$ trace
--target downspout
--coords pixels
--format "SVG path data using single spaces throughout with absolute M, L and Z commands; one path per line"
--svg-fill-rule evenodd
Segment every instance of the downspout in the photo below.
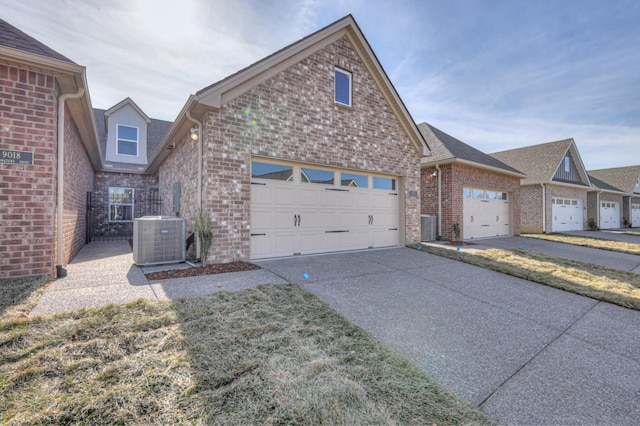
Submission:
M 56 276 L 59 278 L 65 277 L 68 271 L 63 267 L 64 253 L 64 159 L 64 138 L 65 134 L 64 130 L 65 122 L 65 101 L 68 99 L 77 99 L 84 95 L 84 88 L 80 88 L 76 94 L 63 94 L 58 99 L 58 138 L 57 185 L 57 248 L 56 271 Z
M 196 124 L 198 131 L 198 168 L 197 191 L 197 208 L 200 209 L 202 208 L 202 172 L 203 152 L 202 129 L 202 123 L 198 120 L 192 117 L 189 111 L 187 109 L 186 114 L 187 119 Z M 200 242 L 198 237 L 196 234 L 196 258 L 200 260 Z
M 441 170 L 438 164 L 436 164 L 435 167 L 437 171 L 438 179 L 438 212 L 437 231 L 436 240 L 442 240 L 442 230 L 441 232 L 442 224 L 442 218 L 441 220 L 442 212 L 442 205 L 441 176 Z
M 545 184 L 541 182 L 542 194 L 542 232 L 546 234 L 546 203 Z
M 604 191 L 600 190 L 596 192 L 596 225 L 598 228 L 599 230 L 600 224 L 600 194 Z

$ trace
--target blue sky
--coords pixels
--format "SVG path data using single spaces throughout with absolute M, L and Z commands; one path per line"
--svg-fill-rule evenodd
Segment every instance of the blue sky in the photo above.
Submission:
M 486 153 L 574 137 L 587 170 L 640 164 L 640 2 L 636 0 L 420 0 L 408 1 L 226 0 L 86 0 L 0 0 L 2 18 L 86 68 L 93 107 L 108 108 L 129 95 L 149 116 L 173 121 L 190 94 L 351 13 L 358 23 L 417 124 L 425 121 Z

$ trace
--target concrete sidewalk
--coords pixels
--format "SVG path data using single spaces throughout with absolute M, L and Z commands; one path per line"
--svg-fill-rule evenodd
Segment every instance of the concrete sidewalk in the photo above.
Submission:
M 85 246 L 67 267 L 67 277 L 55 280 L 41 297 L 29 316 L 34 316 L 79 310 L 85 308 L 96 308 L 111 304 L 123 304 L 142 298 L 150 300 L 164 300 L 185 297 L 201 296 L 223 290 L 236 291 L 266 283 L 287 283 L 283 279 L 265 270 L 259 270 L 192 277 L 186 278 L 149 281 L 144 274 L 161 270 L 191 267 L 185 264 L 139 267 L 134 264 L 131 248 L 127 241 L 112 241 L 108 242 L 94 242 Z
M 489 416 L 504 424 L 638 424 L 640 410 L 640 312 L 627 309 L 415 250 L 400 248 L 256 262 L 264 268 L 292 282 L 298 282 L 344 314 L 348 319 L 366 329 L 400 353 L 408 357 L 442 384 L 485 411 Z

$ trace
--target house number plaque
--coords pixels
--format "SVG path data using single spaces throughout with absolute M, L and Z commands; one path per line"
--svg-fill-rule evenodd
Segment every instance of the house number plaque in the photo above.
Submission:
M 0 163 L 10 164 L 33 165 L 33 153 L 31 152 L 16 151 L 0 149 Z

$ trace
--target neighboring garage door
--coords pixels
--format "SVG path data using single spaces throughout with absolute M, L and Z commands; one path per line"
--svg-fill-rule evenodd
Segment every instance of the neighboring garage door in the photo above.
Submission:
M 552 198 L 552 214 L 553 218 L 552 225 L 552 231 L 555 232 L 583 230 L 582 211 L 581 201 L 577 199 L 561 198 Z
M 509 197 L 507 192 L 490 189 L 486 189 L 467 187 L 463 187 L 463 214 L 464 218 L 463 227 L 463 239 L 469 239 L 487 237 L 503 236 L 510 235 L 510 212 Z
M 393 246 L 400 244 L 399 219 L 399 199 L 396 178 L 370 175 L 360 172 L 351 172 L 293 165 L 285 163 L 279 164 L 254 161 L 252 165 L 251 196 L 251 258 L 256 259 L 377 247 Z
M 600 229 L 615 229 L 620 228 L 620 207 L 619 203 L 612 202 L 602 201 L 600 207 Z
M 632 226 L 635 227 L 640 227 L 640 204 L 632 204 L 631 207 L 632 208 L 631 213 L 631 218 Z

